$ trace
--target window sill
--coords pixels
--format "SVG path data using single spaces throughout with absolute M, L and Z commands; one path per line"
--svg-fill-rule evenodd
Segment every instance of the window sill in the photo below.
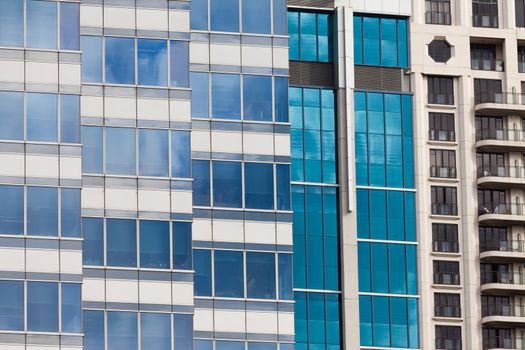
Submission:
M 438 284 L 434 284 L 434 283 L 430 286 L 435 289 L 450 289 L 459 290 L 463 288 L 461 284 L 459 285 L 452 285 Z
M 461 257 L 461 253 L 457 252 L 440 252 L 432 251 L 431 254 L 433 256 L 439 257 L 452 258 Z
M 430 214 L 430 219 L 443 220 L 453 220 L 455 221 L 460 219 L 460 216 L 448 215 Z
M 430 145 L 441 146 L 448 146 L 453 147 L 458 145 L 457 141 L 445 141 L 433 140 L 429 140 L 426 142 Z
M 430 175 L 429 180 L 430 182 L 434 182 L 451 183 L 456 183 L 459 181 L 458 178 L 450 178 L 432 177 Z
M 426 107 L 428 108 L 435 109 L 453 110 L 455 110 L 457 107 L 454 105 L 437 104 L 433 104 L 427 103 Z
M 439 322 L 455 322 L 459 323 L 463 321 L 463 318 L 461 317 L 447 317 L 437 316 L 433 316 L 433 320 Z

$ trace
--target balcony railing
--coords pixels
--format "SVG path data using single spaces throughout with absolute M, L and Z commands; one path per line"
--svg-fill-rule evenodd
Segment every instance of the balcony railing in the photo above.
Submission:
M 454 95 L 452 94 L 428 93 L 428 103 L 431 104 L 450 105 L 454 105 Z
M 520 73 L 524 73 L 525 71 L 525 55 L 518 54 L 518 69 Z
M 434 129 L 436 130 L 430 130 L 429 133 L 429 139 L 432 141 L 442 141 L 451 142 L 455 141 L 455 131 L 445 130 L 440 130 Z
M 436 166 L 431 166 L 430 169 L 430 176 L 434 178 L 455 178 L 457 177 L 456 172 L 456 167 Z
M 481 129 L 476 131 L 476 140 L 479 141 L 487 140 L 508 141 L 525 141 L 525 132 L 521 130 L 515 129 Z
M 451 14 L 449 13 L 433 11 L 427 11 L 425 14 L 425 23 L 428 24 L 449 25 L 451 25 Z
M 455 253 L 459 252 L 459 245 L 458 241 L 434 241 L 433 244 L 433 252 L 450 253 Z
M 454 339 L 456 338 L 436 338 L 436 349 L 439 350 L 461 350 L 462 348 L 462 341 L 460 338 Z
M 438 317 L 450 317 L 457 318 L 461 317 L 461 307 L 458 305 L 435 305 L 435 316 Z
M 489 203 L 480 203 L 478 207 L 479 209 L 479 215 L 490 214 L 514 215 L 525 215 L 525 207 L 523 203 L 503 203 L 499 204 Z
M 483 350 L 501 349 L 524 350 L 525 348 L 525 344 L 521 337 L 493 336 L 495 337 L 483 337 Z
M 459 273 L 434 273 L 433 277 L 434 283 L 434 284 L 447 285 L 459 285 L 460 283 L 460 277 Z
M 525 178 L 525 168 L 520 166 L 499 166 L 494 168 L 488 167 L 479 167 L 477 171 L 478 178 L 487 177 L 493 177 L 514 178 L 521 179 Z
M 488 103 L 506 104 L 517 105 L 525 105 L 525 100 L 524 95 L 520 93 L 508 92 L 479 92 L 475 94 L 475 104 Z
M 473 15 L 473 26 L 476 27 L 498 28 L 498 16 L 496 15 L 492 16 L 488 15 Z
M 437 203 L 432 203 L 431 210 L 432 214 L 435 215 L 447 215 L 456 216 L 458 215 L 458 211 L 457 204 Z
M 525 304 L 519 304 L 511 303 L 507 304 L 495 303 L 488 304 L 482 304 L 482 317 L 491 316 L 496 316 L 517 317 L 525 317 Z
M 487 272 L 481 273 L 480 277 L 481 281 L 481 285 L 494 283 L 505 284 L 514 284 L 521 285 L 525 284 L 525 274 L 514 274 L 506 272 L 490 271 L 492 272 Z
M 480 243 L 480 248 L 481 252 L 495 251 L 508 252 L 525 252 L 525 240 L 481 240 Z
M 490 71 L 494 71 L 503 72 L 504 70 L 504 64 L 503 60 L 495 59 L 476 59 L 472 58 L 471 61 L 471 69 L 476 70 Z

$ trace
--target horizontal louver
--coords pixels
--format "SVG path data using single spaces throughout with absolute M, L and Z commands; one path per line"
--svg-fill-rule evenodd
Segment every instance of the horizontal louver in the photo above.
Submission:
M 335 87 L 334 65 L 330 63 L 309 62 L 299 61 L 290 61 L 290 84 L 308 86 L 331 87 Z
M 355 85 L 356 89 L 390 91 L 403 91 L 402 81 L 403 75 L 403 69 L 398 68 L 374 67 L 355 65 Z

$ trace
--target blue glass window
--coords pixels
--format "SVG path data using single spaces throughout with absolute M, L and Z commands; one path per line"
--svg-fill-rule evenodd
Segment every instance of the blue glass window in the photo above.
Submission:
M 61 142 L 76 143 L 80 143 L 80 96 L 76 95 L 61 95 L 60 98 L 60 136 Z
M 208 0 L 195 0 L 190 2 L 190 26 L 192 30 L 208 30 Z
M 387 244 L 380 243 L 376 243 L 371 246 L 371 253 L 372 269 L 373 273 L 372 276 L 372 280 L 373 292 L 380 293 L 389 293 L 389 281 L 388 277 L 389 273 L 388 265 L 388 261 Z
M 364 17 L 363 20 L 363 39 L 364 45 L 363 45 L 364 56 L 363 63 L 371 65 L 380 65 L 380 43 L 379 22 L 379 18 L 371 17 Z
M 292 262 L 292 254 L 278 254 L 278 272 L 279 294 L 279 300 L 293 300 L 293 293 L 292 289 L 293 285 L 292 270 L 293 263 Z
M 391 305 L 390 303 L 391 311 L 390 309 L 391 317 L 391 346 L 399 348 L 408 348 L 408 340 L 407 299 L 405 298 L 397 298 L 395 297 L 390 299 Z
M 61 331 L 64 333 L 81 333 L 81 284 L 73 283 L 61 283 L 61 318 L 62 326 Z
M 53 49 L 57 48 L 57 2 L 34 0 L 27 0 L 26 7 L 27 15 L 26 19 L 27 41 L 27 47 L 36 48 Z
M 247 298 L 264 299 L 276 299 L 275 272 L 275 254 L 271 253 L 253 252 L 246 252 L 246 272 Z
M 57 236 L 58 232 L 58 193 L 57 188 L 45 187 L 27 187 L 27 235 L 50 236 Z
M 253 163 L 245 163 L 245 207 L 252 209 L 274 209 L 274 197 L 273 164 Z
M 244 118 L 245 120 L 268 121 L 272 121 L 272 78 L 269 76 L 262 76 L 244 75 L 243 80 L 243 104 Z M 251 2 L 257 2 L 252 0 L 244 0 Z
M 214 253 L 214 270 L 215 292 L 215 297 L 227 297 L 240 298 L 244 297 L 243 251 L 234 251 L 216 250 Z
M 225 119 L 232 119 L 236 120 L 240 119 L 240 75 L 230 74 L 214 74 L 212 76 L 212 118 Z
M 149 39 L 138 39 L 138 55 L 137 60 L 138 80 L 138 84 L 152 86 L 166 86 L 168 78 L 167 41 L 163 40 Z
M 113 219 L 108 219 L 107 222 L 106 232 L 107 236 L 106 240 L 107 260 L 107 266 L 137 267 L 137 259 L 136 224 L 135 220 Z
M 170 41 L 170 62 L 171 60 L 170 69 L 170 74 L 171 86 L 178 87 L 189 87 L 190 82 L 189 71 L 189 43 L 184 41 Z
M 372 297 L 373 323 L 374 345 L 377 346 L 390 347 L 390 322 L 389 301 L 389 297 Z
M 5 0 L 0 2 L 0 46 L 14 46 L 23 47 L 23 28 L 24 4 L 24 0 Z
M 285 0 L 273 0 L 273 34 L 278 35 L 287 35 L 287 6 Z
M 141 349 L 171 350 L 171 325 L 170 314 L 142 313 L 140 314 L 141 340 Z
M 173 269 L 183 269 L 188 270 L 192 268 L 192 226 L 191 222 L 172 222 L 173 242 Z
M 353 20 L 354 38 L 354 64 L 363 64 L 363 25 L 363 21 L 362 17 L 354 16 Z
M 209 77 L 208 73 L 200 73 L 192 72 L 190 76 L 191 80 L 192 96 L 191 108 L 191 112 L 192 118 L 209 118 Z
M 211 260 L 211 250 L 201 250 L 197 249 L 193 251 L 193 259 L 195 274 L 195 283 L 194 281 L 195 295 L 198 296 L 212 296 L 212 283 Z
M 161 176 L 168 177 L 169 168 L 168 131 L 164 130 L 139 129 L 139 175 L 144 176 Z
M 81 237 L 81 208 L 80 189 L 71 189 L 61 188 L 61 236 L 66 237 Z
M 0 234 L 10 234 L 19 235 L 24 233 L 24 186 L 18 186 L 0 185 L 0 198 L 3 198 L 0 202 Z
M 79 50 L 80 26 L 80 4 L 76 3 L 66 3 L 60 3 L 60 48 L 67 50 Z
M 308 342 L 316 344 L 322 344 L 326 342 L 326 335 L 325 330 L 326 326 L 325 309 L 325 305 L 324 294 L 320 293 L 308 293 L 307 299 L 308 301 Z
M 359 304 L 360 326 L 360 344 L 363 346 L 373 346 L 373 334 L 372 327 L 373 323 L 372 316 L 372 296 L 359 295 Z
M 103 129 L 100 127 L 86 126 L 82 126 L 82 141 L 83 145 L 82 168 L 82 173 L 103 173 Z
M 0 104 L 2 108 L 0 111 L 0 122 L 2 126 L 0 129 L 0 139 L 5 140 L 23 140 L 23 93 L 17 92 L 6 92 L 2 91 L 0 94 Z M 3 3 L 0 3 L 0 17 L 1 14 Z M 2 19 L 0 19 L 0 33 L 2 33 L 1 29 L 2 23 Z
M 271 27 L 270 4 L 270 0 L 259 0 L 255 1 L 251 0 L 242 0 L 242 32 L 247 33 L 270 34 Z
M 276 164 L 276 174 L 277 206 L 277 210 L 290 210 L 291 206 L 290 187 L 290 166 L 286 164 Z
M 135 148 L 136 142 L 136 129 L 132 128 L 116 128 L 110 127 L 106 129 L 106 171 L 108 174 L 121 175 L 136 175 L 136 152 Z
M 300 39 L 300 59 L 306 61 L 315 61 L 317 57 L 317 36 L 316 38 L 317 26 L 316 19 L 317 15 L 314 13 L 308 13 L 304 12 L 299 14 L 300 22 L 299 21 Z
M 107 350 L 120 350 L 124 349 L 129 350 L 134 350 L 138 349 L 137 319 L 137 313 L 131 312 L 107 312 Z
M 83 218 L 82 220 L 83 248 L 83 265 L 103 266 L 104 262 L 104 246 L 103 219 L 99 218 Z
M 239 0 L 210 0 L 210 26 L 212 31 L 235 32 L 239 32 Z
M 146 221 L 142 220 L 140 223 L 140 266 L 144 268 L 161 268 L 166 269 L 170 267 L 170 237 L 169 222 L 165 221 Z
M 332 46 L 332 17 L 330 14 L 305 12 L 289 12 L 288 19 L 288 28 L 290 35 L 290 60 L 329 62 L 333 61 Z
M 181 350 L 192 349 L 193 335 L 193 315 L 187 314 L 174 314 L 174 350 Z
M 83 310 L 83 326 L 84 338 L 83 345 L 85 350 L 104 350 L 104 344 L 105 340 L 104 335 L 104 311 Z
M 22 281 L 8 281 L 0 280 L 0 295 L 3 295 L 0 299 L 0 330 L 24 331 L 24 285 Z
M 324 14 L 317 14 L 317 29 L 318 51 L 318 62 L 332 62 L 332 44 L 331 42 L 332 38 L 331 34 L 332 28 L 332 18 L 330 14 L 322 13 Z
M 190 131 L 171 131 L 171 176 L 181 178 L 190 178 Z
M 32 141 L 40 141 L 57 142 L 57 94 L 28 93 L 26 94 L 27 122 L 27 140 Z
M 300 47 L 299 24 L 299 12 L 288 11 L 288 21 L 289 43 L 289 60 L 299 60 L 300 56 Z
M 333 294 L 325 294 L 326 304 L 325 303 L 326 311 L 326 335 L 328 347 L 330 349 L 340 349 L 341 335 L 340 318 L 340 310 L 341 304 L 340 300 L 339 295 Z
M 275 109 L 275 122 L 288 122 L 289 120 L 288 113 L 289 115 L 289 108 L 288 103 L 289 105 L 288 90 L 288 78 L 282 77 L 275 77 L 274 80 Z
M 105 78 L 107 83 L 124 84 L 135 84 L 135 40 L 131 38 L 127 38 L 105 37 Z
M 209 340 L 204 340 L 196 339 L 194 342 L 194 350 L 213 350 L 213 341 Z
M 210 206 L 210 161 L 204 160 L 192 160 L 191 165 L 192 163 L 193 190 L 193 205 L 200 206 Z
M 90 83 L 98 83 L 102 82 L 102 37 L 98 36 L 81 36 L 80 43 L 82 54 L 82 81 Z
M 27 328 L 29 331 L 42 332 L 58 332 L 58 308 L 58 284 L 49 282 L 27 282 Z
M 381 18 L 381 65 L 386 66 L 396 66 L 398 61 L 397 42 L 397 23 L 396 19 L 390 18 Z
M 214 206 L 240 208 L 242 207 L 242 184 L 241 163 L 233 162 L 225 162 L 213 161 L 213 190 Z
M 245 343 L 240 341 L 227 341 L 217 340 L 215 343 L 215 350 L 244 350 L 245 348 Z
M 359 292 L 371 292 L 371 276 L 372 270 L 371 272 L 370 249 L 370 243 L 366 242 L 358 242 L 358 262 L 359 288 Z

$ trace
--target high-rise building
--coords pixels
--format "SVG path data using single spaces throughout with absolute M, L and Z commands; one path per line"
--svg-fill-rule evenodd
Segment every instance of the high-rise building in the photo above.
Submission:
M 475 350 L 525 349 L 525 90 L 525 1 L 517 0 L 0 0 L 0 350 L 392 350 L 396 349 Z

